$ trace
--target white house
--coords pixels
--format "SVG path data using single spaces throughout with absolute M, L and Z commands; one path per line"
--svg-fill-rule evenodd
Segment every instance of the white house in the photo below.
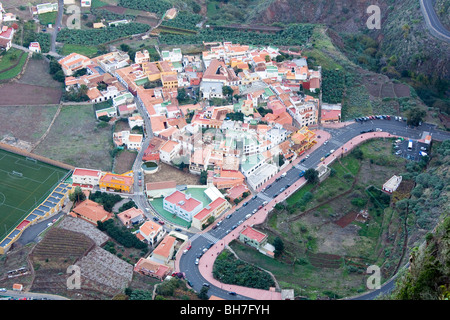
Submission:
M 222 99 L 223 98 L 223 94 L 222 90 L 223 84 L 222 82 L 208 82 L 202 81 L 200 85 L 200 92 L 202 93 L 202 97 L 205 99 L 218 98 Z
M 133 134 L 128 131 L 124 130 L 126 131 L 116 132 L 113 135 L 113 140 L 116 145 L 119 146 L 125 145 L 129 150 L 140 150 L 142 146 L 143 136 L 142 134 Z
M 396 191 L 402 180 L 402 176 L 398 176 L 394 175 L 384 184 L 382 190 L 390 194 L 391 194 L 395 191 Z
M 95 186 L 99 185 L 99 181 L 102 175 L 102 171 L 98 170 L 79 168 L 75 168 L 73 173 L 72 176 L 72 181 L 74 185 L 78 185 L 83 189 L 90 189 L 94 186 Z
M 163 208 L 168 211 L 174 214 L 187 221 L 191 221 L 193 216 L 200 212 L 203 208 L 202 202 L 194 198 L 189 194 L 182 193 L 182 192 L 177 190 L 172 193 L 164 198 L 163 203 Z
M 41 53 L 41 48 L 39 42 L 31 42 L 28 49 L 33 52 L 37 53 Z
M 180 48 L 175 48 L 171 51 L 162 51 L 161 54 L 163 61 L 177 62 L 181 62 L 183 58 L 182 53 Z
M 142 116 L 137 114 L 128 118 L 128 122 L 129 126 L 131 129 L 135 127 L 135 126 L 142 127 L 144 122 Z
M 161 147 L 160 152 L 160 159 L 161 161 L 169 164 L 176 156 L 179 153 L 181 146 L 178 142 L 173 141 L 169 140 Z
M 137 235 L 139 239 L 144 240 L 152 246 L 156 245 L 164 236 L 166 233 L 164 228 L 160 225 L 150 220 L 142 224 L 139 229 L 139 233 Z

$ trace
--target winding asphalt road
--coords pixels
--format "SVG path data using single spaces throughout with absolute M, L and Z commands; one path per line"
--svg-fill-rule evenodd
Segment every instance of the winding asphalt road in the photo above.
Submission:
M 436 0 L 420 0 L 421 10 L 424 16 L 426 24 L 431 33 L 436 37 L 446 42 L 450 43 L 450 31 L 445 28 L 440 21 L 433 6 Z

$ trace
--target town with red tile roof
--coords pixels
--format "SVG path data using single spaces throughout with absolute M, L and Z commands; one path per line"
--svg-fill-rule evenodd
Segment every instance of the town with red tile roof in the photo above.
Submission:
M 166 0 L 151 4 L 147 1 L 52 0 L 47 3 L 18 1 L 17 9 L 4 0 L 0 5 L 0 67 L 0 74 L 16 69 L 24 58 L 25 66 L 43 61 L 62 90 L 54 118 L 35 115 L 37 120 L 50 123 L 40 140 L 25 145 L 18 139 L 2 139 L 0 149 L 20 155 L 28 169 L 39 171 L 40 163 L 68 169 L 42 198 L 32 195 L 21 195 L 24 202 L 34 198 L 32 211 L 12 222 L 0 216 L 6 232 L 0 239 L 0 255 L 10 255 L 32 241 L 34 247 L 26 263 L 34 272 L 13 269 L 14 281 L 0 275 L 1 292 L 44 298 L 45 293 L 54 294 L 54 299 L 171 299 L 170 295 L 181 295 L 181 299 L 212 300 L 226 299 L 281 300 L 334 297 L 334 289 L 315 291 L 302 282 L 289 283 L 263 269 L 273 263 L 285 270 L 321 265 L 338 269 L 345 265 L 346 275 L 360 273 L 372 259 L 319 251 L 341 246 L 331 242 L 338 238 L 347 243 L 360 241 L 355 237 L 345 241 L 344 233 L 319 243 L 311 221 L 298 223 L 300 217 L 312 210 L 311 220 L 320 220 L 316 211 L 323 207 L 307 207 L 308 200 L 327 179 L 339 175 L 336 190 L 324 192 L 320 195 L 333 219 L 339 215 L 328 203 L 351 192 L 336 195 L 359 173 L 344 157 L 350 154 L 360 160 L 352 151 L 368 141 L 394 141 L 395 156 L 415 150 L 406 160 L 418 162 L 428 157 L 433 139 L 432 126 L 413 133 L 417 139 L 401 147 L 410 123 L 398 116 L 374 115 L 343 121 L 343 99 L 328 103 L 323 101 L 324 84 L 331 71 L 328 62 L 311 49 L 323 44 L 311 41 L 314 25 L 252 26 L 260 31 L 258 45 L 251 38 L 231 36 L 241 26 L 210 23 L 207 18 L 191 25 L 192 10 Z M 81 108 L 88 106 L 92 129 L 80 124 L 80 131 L 91 131 L 91 138 L 69 146 L 91 162 L 75 161 L 68 156 L 53 160 L 50 152 L 37 157 L 33 154 L 68 107 Z M 374 220 L 374 202 L 384 210 L 383 198 L 395 196 L 410 187 L 400 173 L 391 170 L 381 186 L 353 189 L 352 216 L 361 235 Z M 309 35 L 294 46 L 288 36 L 280 45 L 260 42 L 268 35 L 275 37 L 296 26 Z M 230 36 L 211 41 L 206 37 L 195 46 L 169 41 L 172 36 L 200 36 L 201 31 Z M 62 275 L 67 267 L 81 268 L 81 291 L 71 291 L 73 283 L 63 284 Z M 194 0 L 190 4 L 198 13 L 228 7 L 228 1 L 209 1 L 204 7 Z M 239 283 L 236 265 L 246 259 L 257 262 L 244 264 L 255 275 Z M 96 150 L 106 151 L 113 164 L 106 166 L 97 159 L 97 152 L 83 147 L 93 144 Z M 68 27 L 68 8 L 79 8 L 81 17 Z M 33 77 L 22 72 L 15 75 L 11 83 L 26 84 Z M 6 173 L 12 182 L 28 178 L 26 174 L 14 170 Z M 5 196 L 0 181 L 0 210 L 4 209 L 9 199 Z M 96 138 L 107 131 L 109 143 L 102 144 Z M 330 231 L 338 222 L 324 219 L 318 229 L 329 223 Z M 59 137 L 78 134 L 60 129 Z M 288 251 L 299 246 L 306 250 L 298 254 Z M 37 31 L 30 31 L 31 20 L 37 22 Z M 370 167 L 383 165 L 371 159 Z M 360 285 L 357 289 L 344 291 L 363 293 Z M 80 119 L 64 119 L 68 125 Z M 21 276 L 28 274 L 33 277 L 32 282 Z M 338 162 L 342 171 L 331 168 Z M 345 75 L 339 81 L 353 81 Z M 153 290 L 144 290 L 148 282 Z M 168 293 L 176 283 L 176 292 Z

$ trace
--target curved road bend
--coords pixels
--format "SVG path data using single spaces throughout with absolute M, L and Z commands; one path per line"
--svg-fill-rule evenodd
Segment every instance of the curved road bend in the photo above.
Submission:
M 450 31 L 445 28 L 440 21 L 433 6 L 436 0 L 420 0 L 421 10 L 424 16 L 425 21 L 428 28 L 433 35 L 446 42 L 450 43 Z

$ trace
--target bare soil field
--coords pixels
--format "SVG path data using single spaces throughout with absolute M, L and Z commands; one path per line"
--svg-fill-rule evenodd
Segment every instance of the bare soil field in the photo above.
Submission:
M 55 104 L 59 104 L 62 94 L 61 89 L 57 88 L 45 87 L 33 85 L 17 83 L 8 83 L 0 86 L 0 95 L 2 98 L 0 101 L 0 106 L 19 106 L 34 105 Z
M 336 221 L 334 223 L 343 228 L 350 224 L 350 223 L 354 221 L 358 213 L 356 212 L 350 212 Z
M 110 152 L 112 149 L 112 129 L 110 126 L 104 127 L 99 127 L 95 118 L 93 105 L 64 106 L 45 139 L 34 149 L 34 153 L 68 164 L 79 167 L 91 168 L 108 171 L 112 170 L 112 158 Z
M 10 136 L 32 143 L 36 142 L 46 131 L 54 116 L 57 110 L 58 106 L 41 106 L 38 105 L 34 106 L 4 106 L 0 107 L 0 138 Z
M 34 85 L 42 87 L 58 88 L 62 92 L 63 84 L 57 81 L 52 78 L 48 71 L 49 69 L 49 62 L 43 59 L 35 59 L 31 58 L 28 62 L 27 66 L 23 74 L 17 82 L 17 83 L 24 84 Z
M 136 158 L 137 154 L 136 152 L 125 150 L 121 150 L 116 156 L 114 162 L 114 167 L 113 171 L 118 174 L 122 174 L 131 170 L 134 162 Z
M 406 85 L 399 83 L 395 83 L 387 77 L 383 75 L 362 71 L 361 74 L 364 86 L 365 86 L 371 96 L 378 98 L 393 98 L 410 97 L 410 88 Z
M 149 26 L 154 27 L 158 25 L 159 19 L 155 18 L 156 17 L 148 16 L 138 15 L 135 20 L 136 22 L 151 25 Z
M 154 182 L 169 181 L 173 180 L 177 182 L 177 185 L 198 185 L 200 176 L 191 174 L 187 171 L 182 171 L 174 167 L 164 163 L 160 162 L 159 164 L 159 169 L 157 173 L 148 175 L 149 174 L 145 175 L 144 180 L 145 183 Z
M 396 96 L 399 97 L 409 97 L 411 92 L 410 88 L 406 85 L 396 83 L 398 84 L 394 84 L 394 91 Z

